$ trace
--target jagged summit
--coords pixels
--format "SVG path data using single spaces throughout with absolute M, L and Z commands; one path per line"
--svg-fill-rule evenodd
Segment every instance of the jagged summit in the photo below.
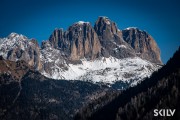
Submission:
M 146 32 L 134 27 L 131 27 L 122 31 L 123 37 L 123 38 L 127 43 L 131 45 L 131 46 L 135 51 L 137 56 L 142 57 L 140 58 L 145 59 L 154 63 L 162 64 L 162 62 L 160 56 L 160 50 L 156 42 L 151 35 Z
M 99 19 L 98 20 L 103 22 L 109 25 L 111 24 L 111 20 L 107 17 L 105 16 L 101 16 L 97 18 Z
M 124 29 L 124 30 L 128 30 L 135 29 L 139 29 L 136 27 L 129 27 Z
M 74 24 L 80 24 L 81 25 L 86 24 L 90 24 L 90 22 L 79 21 Z
M 111 21 L 109 18 L 105 17 L 99 17 L 95 23 L 94 28 L 97 34 L 99 39 L 102 46 L 102 51 L 101 49 L 102 56 L 108 57 L 111 56 L 118 58 L 124 58 L 131 57 L 135 57 L 135 55 L 133 50 L 130 45 L 129 45 L 123 40 L 122 33 L 118 28 L 115 22 Z
M 95 23 L 94 28 L 98 35 L 98 36 L 102 36 L 106 34 L 105 32 L 108 31 L 114 34 L 118 34 L 116 33 L 118 32 L 117 25 L 107 17 L 106 17 L 102 16 L 104 17 L 98 17 L 98 18 Z
M 136 27 L 130 27 L 123 29 L 123 31 L 128 30 L 126 31 L 132 30 L 136 31 L 147 32 L 146 30 L 141 30 L 140 28 Z
M 13 32 L 9 34 L 8 37 L 20 36 L 22 34 L 20 34 Z
M 72 61 L 77 61 L 85 57 L 90 59 L 94 59 L 95 58 L 99 55 L 101 47 L 98 37 L 96 33 L 92 27 L 89 23 L 84 23 L 83 21 L 83 24 L 74 24 L 67 29 L 69 30 L 65 31 L 56 29 L 52 34 L 49 39 L 50 43 L 51 44 L 53 48 L 59 49 L 66 54 L 67 58 L 71 60 Z M 80 23 L 82 23 L 81 21 Z
M 110 21 L 109 17 L 105 16 L 99 16 L 97 20 L 104 20 L 105 22 L 108 21 L 110 22 L 111 20 Z
M 109 17 L 105 16 L 98 16 L 98 18 L 104 18 L 105 19 Z
M 9 34 L 7 38 L 11 39 L 15 39 L 19 40 L 19 39 L 23 40 L 27 39 L 27 37 L 21 34 L 20 34 L 13 32 Z
M 33 39 L 29 39 L 25 36 L 21 34 L 13 33 L 12 33 L 6 38 L 0 39 L 0 41 L 4 41 L 0 44 L 0 55 L 1 55 L 6 59 L 13 61 L 22 60 L 26 61 L 28 64 L 38 70 L 42 69 L 41 68 L 40 57 L 40 51 L 37 40 Z

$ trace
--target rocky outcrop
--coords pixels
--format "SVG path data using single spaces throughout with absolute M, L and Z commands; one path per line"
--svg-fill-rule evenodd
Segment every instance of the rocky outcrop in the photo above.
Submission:
M 100 40 L 100 42 L 102 46 L 101 52 L 102 56 L 108 57 L 111 56 L 118 58 L 134 57 L 135 55 L 134 50 L 124 41 L 122 37 L 122 33 L 121 30 L 119 30 L 116 24 L 117 23 L 112 22 L 109 18 L 105 17 L 99 17 L 94 26 L 94 28 Z
M 128 28 L 122 31 L 124 40 L 135 50 L 137 56 L 142 57 L 140 58 L 145 59 L 151 62 L 155 63 L 162 64 L 162 62 L 160 56 L 160 50 L 157 45 L 157 44 L 151 35 L 150 36 L 147 32 L 139 30 L 138 28 Z
M 0 53 L 4 58 L 12 61 L 23 60 L 25 61 L 31 66 L 38 70 L 40 70 L 42 67 L 40 57 L 40 50 L 38 44 L 38 42 L 34 39 L 29 39 L 26 37 L 22 35 L 20 35 L 16 33 L 11 33 L 8 37 L 3 39 L 3 41 L 0 45 Z
M 60 48 L 59 47 L 64 49 L 66 47 L 64 46 L 63 45 L 65 38 L 64 34 L 63 29 L 55 29 L 49 39 L 50 43 L 52 46 L 52 47 L 58 49 L 56 48 Z
M 98 35 L 100 39 L 107 40 L 112 40 L 114 36 L 115 35 L 119 36 L 122 40 L 122 35 L 121 31 L 118 29 L 116 23 L 115 23 L 112 21 L 107 17 L 101 16 L 103 17 L 99 17 L 94 26 L 94 28 Z
M 16 61 L 16 62 L 8 60 L 5 60 L 1 55 L 0 58 L 0 67 L 1 65 L 0 70 L 0 84 L 4 84 L 3 83 L 7 84 L 12 81 L 20 81 L 23 76 L 27 73 L 27 71 L 31 69 L 31 68 L 26 62 L 21 60 L 22 61 Z
M 47 77 L 47 74 L 51 76 L 53 76 L 57 78 L 57 79 L 62 78 L 64 78 L 57 75 L 55 74 L 58 73 L 63 72 L 61 71 L 57 68 L 62 68 L 64 71 L 66 68 L 65 63 L 67 63 L 65 62 L 69 60 L 67 58 L 63 53 L 63 52 L 58 49 L 53 48 L 50 42 L 48 41 L 43 41 L 42 44 L 41 54 L 42 70 L 41 72 L 45 74 Z
M 68 30 L 69 32 L 67 36 L 68 36 L 69 40 L 70 40 L 72 45 L 71 46 L 71 58 L 73 59 L 77 59 L 85 57 L 88 58 L 92 59 L 97 58 L 100 52 L 101 46 L 97 35 L 93 28 L 91 27 L 90 23 L 86 22 L 81 22 L 76 23 L 69 28 Z
M 64 32 L 63 31 L 62 29 L 55 29 L 49 40 L 52 46 L 55 48 L 59 49 L 67 55 L 70 59 L 70 60 L 75 61 L 85 57 L 85 58 L 92 59 L 97 58 L 100 54 L 101 46 L 97 35 L 93 28 L 91 27 L 90 23 L 81 21 L 80 21 L 70 26 L 68 30 Z

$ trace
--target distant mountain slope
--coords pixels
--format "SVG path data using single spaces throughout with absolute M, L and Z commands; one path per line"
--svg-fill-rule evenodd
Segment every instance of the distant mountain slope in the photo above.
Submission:
M 106 86 L 101 85 L 97 85 L 87 82 L 78 81 L 56 80 L 50 79 L 43 76 L 38 72 L 33 70 L 34 69 L 29 68 L 25 62 L 21 61 L 13 62 L 14 61 L 5 60 L 1 57 L 0 63 L 1 67 L 0 68 L 0 96 L 1 94 L 0 101 L 0 119 L 3 120 L 33 120 L 31 119 L 38 120 L 57 120 L 61 119 L 65 120 L 69 120 L 73 118 L 73 116 L 77 109 L 84 105 L 88 102 L 101 96 L 101 94 L 105 94 L 107 90 L 108 90 Z
M 86 107 L 81 110 L 76 116 L 75 119 L 78 120 L 178 120 L 180 117 L 180 103 L 179 105 L 180 94 L 179 89 L 180 91 L 180 81 L 179 83 L 180 77 L 180 48 L 179 48 L 172 58 L 168 61 L 166 65 L 156 72 L 153 73 L 151 77 L 146 79 L 140 84 L 134 87 L 132 87 L 122 92 L 120 95 L 110 102 L 102 107 L 101 107 L 95 111 L 93 106 L 98 106 L 95 104 L 90 106 L 92 107 Z M 176 109 L 175 115 L 172 117 L 154 117 L 154 112 L 153 114 L 154 109 Z M 98 104 L 104 103 L 103 102 L 103 101 L 99 101 Z
M 36 40 L 34 39 L 29 39 L 25 36 L 20 34 L 15 33 L 11 33 L 8 37 L 1 39 L 0 40 L 1 41 L 3 41 L 0 44 L 0 55 L 5 59 L 13 61 L 22 60 L 26 61 L 30 66 L 38 70 L 40 70 L 42 66 L 40 59 L 40 49 Z

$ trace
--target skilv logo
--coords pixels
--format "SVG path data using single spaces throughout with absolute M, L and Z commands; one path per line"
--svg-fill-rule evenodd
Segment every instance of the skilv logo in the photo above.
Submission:
M 154 116 L 173 116 L 176 110 L 176 109 L 171 110 L 173 109 L 154 109 Z

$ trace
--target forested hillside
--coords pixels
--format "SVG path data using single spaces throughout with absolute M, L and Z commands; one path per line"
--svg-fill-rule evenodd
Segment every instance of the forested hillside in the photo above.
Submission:
M 124 91 L 114 99 L 110 102 L 109 102 L 98 109 L 94 110 L 93 106 L 97 106 L 97 104 L 100 104 L 104 102 L 99 99 L 99 103 L 95 102 L 95 104 L 90 107 L 88 106 L 81 109 L 81 110 L 75 117 L 76 120 L 150 120 L 154 119 L 161 120 L 178 120 L 180 117 L 180 106 L 179 102 L 180 94 L 179 95 L 180 86 L 179 82 L 180 78 L 180 47 L 177 52 L 175 52 L 174 56 L 168 61 L 166 65 L 156 72 L 153 73 L 150 78 L 145 79 L 142 83 L 134 87 L 132 87 Z M 176 111 L 173 117 L 154 117 L 154 112 L 153 114 L 154 109 L 176 109 Z M 110 96 L 107 97 L 110 98 Z

